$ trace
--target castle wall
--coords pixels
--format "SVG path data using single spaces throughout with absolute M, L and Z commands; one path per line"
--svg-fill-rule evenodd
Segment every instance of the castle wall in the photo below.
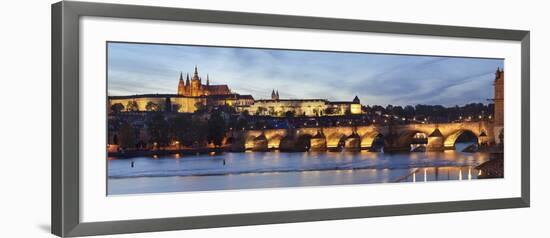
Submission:
M 181 106 L 178 111 L 178 112 L 189 113 L 195 112 L 197 109 L 197 103 L 199 103 L 203 105 L 206 105 L 206 100 L 203 98 L 199 98 L 179 97 L 173 97 L 175 98 L 171 98 L 172 105 L 173 104 L 178 104 Z
M 128 111 L 128 106 L 130 102 L 134 101 L 136 102 L 138 107 L 138 111 L 146 111 L 146 107 L 147 103 L 152 102 L 158 105 L 164 105 L 165 103 L 165 98 L 159 97 L 154 97 L 146 98 L 148 97 L 145 97 L 141 98 L 134 98 L 114 99 L 110 99 L 110 105 L 114 105 L 115 104 L 120 103 L 124 106 L 124 110 L 122 111 Z
M 109 99 L 109 106 L 117 103 L 121 103 L 124 107 L 124 111 L 128 111 L 128 104 L 133 101 L 137 102 L 138 111 L 147 111 L 146 106 L 149 102 L 155 103 L 163 108 L 166 102 L 166 97 L 138 97 L 134 98 L 114 99 Z M 179 97 L 170 97 L 171 105 L 177 104 L 180 105 L 178 112 L 189 113 L 195 112 L 197 109 L 196 104 L 199 103 L 206 104 L 206 100 L 203 98 Z

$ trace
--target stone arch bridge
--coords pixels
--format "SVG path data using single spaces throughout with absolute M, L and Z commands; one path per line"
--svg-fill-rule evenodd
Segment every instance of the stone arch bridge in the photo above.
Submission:
M 469 132 L 477 137 L 479 145 L 490 145 L 496 142 L 492 123 L 485 121 L 477 122 L 443 123 L 433 124 L 382 125 L 356 126 L 316 127 L 311 127 L 288 129 L 276 129 L 254 130 L 234 131 L 229 133 L 228 137 L 231 144 L 231 148 L 238 151 L 247 150 L 261 151 L 272 150 L 298 151 L 343 149 L 350 150 L 368 150 L 373 148 L 376 139 L 383 141 L 385 152 L 392 151 L 410 151 L 410 145 L 422 140 L 428 151 L 454 150 L 456 141 L 464 132 Z M 418 137 L 418 133 L 425 136 Z

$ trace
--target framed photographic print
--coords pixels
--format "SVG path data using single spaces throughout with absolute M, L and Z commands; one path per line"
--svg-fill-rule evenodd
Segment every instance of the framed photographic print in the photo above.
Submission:
M 246 13 L 63 1 L 52 5 L 52 233 L 61 236 L 78 236 L 372 217 L 524 207 L 529 207 L 529 32 L 525 31 Z

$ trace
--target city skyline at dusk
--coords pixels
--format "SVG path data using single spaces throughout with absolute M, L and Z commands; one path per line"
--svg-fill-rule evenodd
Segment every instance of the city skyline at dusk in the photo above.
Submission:
M 504 59 L 498 59 L 288 50 L 122 43 L 112 43 L 108 44 L 107 150 L 108 160 L 108 195 L 129 194 L 334 185 L 455 180 L 504 178 Z
M 366 104 L 375 105 L 406 105 L 425 104 L 451 106 L 472 103 L 487 103 L 487 99 L 493 98 L 492 84 L 495 70 L 503 67 L 504 61 L 500 59 L 470 58 L 376 54 L 264 49 L 149 44 L 117 43 L 108 43 L 108 96 L 163 93 L 174 94 L 180 73 L 193 75 L 193 70 L 196 64 L 200 75 L 205 80 L 208 73 L 211 84 L 228 84 L 235 93 L 252 95 L 256 99 L 268 99 L 273 89 L 278 90 L 281 98 L 297 99 L 302 98 L 316 98 L 336 101 L 351 100 L 356 94 Z

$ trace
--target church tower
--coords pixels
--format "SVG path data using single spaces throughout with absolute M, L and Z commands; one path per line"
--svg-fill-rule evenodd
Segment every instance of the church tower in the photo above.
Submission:
M 182 96 L 185 95 L 185 83 L 184 83 L 182 74 L 180 71 L 180 76 L 178 85 L 177 94 L 178 95 Z

